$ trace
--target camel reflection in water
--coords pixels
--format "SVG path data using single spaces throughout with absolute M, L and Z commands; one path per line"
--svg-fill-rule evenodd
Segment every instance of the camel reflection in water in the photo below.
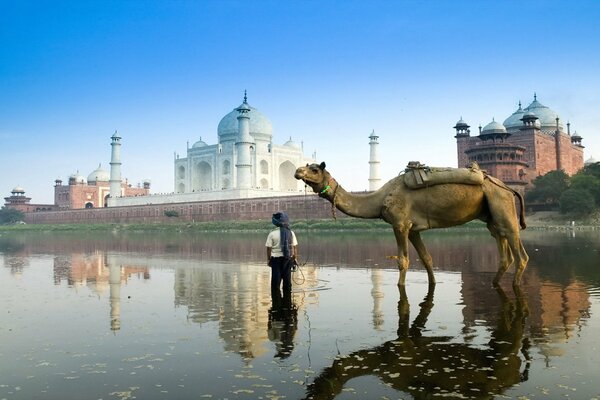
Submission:
M 307 399 L 334 399 L 351 379 L 364 376 L 375 376 L 388 386 L 396 390 L 410 394 L 416 399 L 430 399 L 434 394 L 456 398 L 488 398 L 501 393 L 512 386 L 528 379 L 529 363 L 529 340 L 523 337 L 528 313 L 527 301 L 523 293 L 517 288 L 515 292 L 516 298 L 512 301 L 501 288 L 496 289 L 501 303 L 497 324 L 491 333 L 491 338 L 487 346 L 477 347 L 463 343 L 455 343 L 452 336 L 424 336 L 423 332 L 429 315 L 434 305 L 434 287 L 431 287 L 420 306 L 418 316 L 410 323 L 410 307 L 404 287 L 399 287 L 400 297 L 398 304 L 398 338 L 372 348 L 360 350 L 336 359 L 331 366 L 324 369 L 307 388 Z

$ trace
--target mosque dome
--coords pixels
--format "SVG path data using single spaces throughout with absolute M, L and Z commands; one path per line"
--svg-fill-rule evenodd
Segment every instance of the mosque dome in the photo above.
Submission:
M 87 183 L 85 177 L 84 177 L 77 172 L 77 173 L 70 175 L 69 179 L 69 183 L 76 184 L 85 184 Z
M 461 117 L 457 123 L 455 124 L 454 129 L 463 128 L 469 128 L 469 125 L 464 121 L 462 117 Z
M 518 128 L 524 125 L 521 119 L 525 113 L 521 106 L 521 104 L 519 101 L 519 106 L 517 110 L 503 122 L 503 126 L 504 125 L 506 129 L 517 128 Z
M 218 125 L 218 134 L 219 138 L 226 136 L 236 136 L 238 133 L 238 119 L 239 113 L 238 109 L 250 109 L 247 113 L 249 120 L 249 125 L 250 135 L 255 136 L 272 136 L 272 125 L 269 119 L 255 108 L 251 106 L 244 99 L 244 102 L 222 118 Z
M 25 192 L 25 191 L 22 187 L 18 186 L 16 186 L 16 187 L 12 189 L 11 193 L 16 194 L 24 194 Z
M 301 149 L 301 146 L 297 143 L 293 141 L 291 137 L 290 138 L 286 143 L 285 141 L 284 146 L 289 147 L 296 149 Z
M 494 120 L 488 124 L 484 127 L 483 128 L 481 132 L 482 135 L 499 134 L 506 134 L 506 129 L 504 125 Z
M 532 112 L 538 117 L 541 128 L 556 129 L 556 118 L 558 118 L 558 114 L 554 111 L 548 107 L 542 104 L 537 100 L 537 96 L 534 94 L 534 99 L 532 103 L 523 110 L 527 111 Z M 562 130 L 563 126 L 559 119 L 559 126 Z
M 88 175 L 87 180 L 88 183 L 93 184 L 99 182 L 106 182 L 110 181 L 110 177 L 109 173 L 101 168 L 101 164 L 99 164 L 98 168 L 93 171 Z
M 192 148 L 198 148 L 205 147 L 208 145 L 202 140 L 201 136 L 200 139 L 192 145 Z

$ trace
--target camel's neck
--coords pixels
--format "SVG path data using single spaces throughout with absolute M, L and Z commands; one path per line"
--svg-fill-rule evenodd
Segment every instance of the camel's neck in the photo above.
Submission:
M 381 189 L 375 192 L 367 194 L 353 194 L 348 192 L 337 183 L 334 179 L 330 179 L 328 186 L 319 195 L 325 198 L 333 204 L 338 209 L 346 214 L 354 217 L 372 219 L 381 217 L 381 212 L 383 201 L 385 194 Z

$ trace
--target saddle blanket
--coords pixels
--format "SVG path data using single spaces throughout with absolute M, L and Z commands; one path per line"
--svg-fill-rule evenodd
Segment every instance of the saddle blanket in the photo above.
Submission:
M 428 167 L 416 161 L 410 161 L 404 172 L 404 182 L 407 187 L 411 189 L 417 189 L 442 184 L 457 184 L 482 185 L 484 180 L 484 173 L 479 168 L 477 164 L 473 163 L 470 168 L 442 168 Z

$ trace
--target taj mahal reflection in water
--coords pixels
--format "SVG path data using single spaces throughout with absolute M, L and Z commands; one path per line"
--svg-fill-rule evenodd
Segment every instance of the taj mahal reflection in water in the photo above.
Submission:
M 385 263 L 383 255 L 393 252 L 394 244 L 378 236 L 365 240 L 337 236 L 335 248 L 323 237 L 323 248 L 306 246 L 311 259 L 294 277 L 295 283 L 291 299 L 271 299 L 269 269 L 260 263 L 263 249 L 247 237 L 235 238 L 238 247 L 217 238 L 173 244 L 157 239 L 101 241 L 92 246 L 84 239 L 58 242 L 23 239 L 7 244 L 1 241 L 3 271 L 24 284 L 51 258 L 52 277 L 46 283 L 36 279 L 40 291 L 47 285 L 70 290 L 75 299 L 90 296 L 99 300 L 89 312 L 101 314 L 92 319 L 103 321 L 104 331 L 124 340 L 148 336 L 151 353 L 160 353 L 162 346 L 173 347 L 180 336 L 185 336 L 203 362 L 170 367 L 175 374 L 192 369 L 200 376 L 239 370 L 234 376 L 253 377 L 245 370 L 251 366 L 274 397 L 334 399 L 349 390 L 382 396 L 398 392 L 417 399 L 433 393 L 476 398 L 511 393 L 543 385 L 546 368 L 578 368 L 569 353 L 594 322 L 592 308 L 598 304 L 598 275 L 585 276 L 598 251 L 586 241 L 577 245 L 582 260 L 578 266 L 566 260 L 572 249 L 554 250 L 548 240 L 531 239 L 529 243 L 535 250 L 521 291 L 491 289 L 491 278 L 495 269 L 493 242 L 489 247 L 477 237 L 466 235 L 457 239 L 435 236 L 432 241 L 432 255 L 446 269 L 437 271 L 439 283 L 432 291 L 422 270 L 414 267 L 410 284 L 400 291 L 395 285 L 396 271 Z M 261 389 L 236 389 L 236 378 L 224 379 L 225 392 L 195 388 L 217 398 L 253 398 Z M 164 322 L 164 338 L 154 331 L 171 305 L 178 326 Z M 222 365 L 224 354 L 237 354 L 241 362 L 215 372 L 210 367 Z M 152 391 L 137 384 L 139 396 L 153 398 Z M 3 342 L 19 341 L 9 332 L 0 332 Z M 74 321 L 67 329 L 75 332 L 80 329 Z M 280 384 L 295 377 L 296 385 Z M 209 377 L 199 379 L 207 386 Z M 279 360 L 274 368 L 269 360 Z M 172 349 L 165 354 L 177 355 Z

